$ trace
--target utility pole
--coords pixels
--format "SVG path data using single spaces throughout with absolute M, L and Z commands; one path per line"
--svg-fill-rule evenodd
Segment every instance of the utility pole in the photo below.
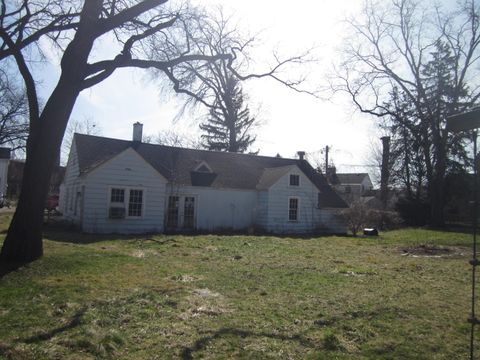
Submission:
M 472 225 L 473 240 L 472 253 L 472 259 L 468 262 L 472 267 L 472 279 L 471 302 L 471 312 L 468 321 L 471 325 L 470 338 L 470 359 L 474 360 L 474 350 L 475 326 L 480 325 L 480 321 L 476 316 L 476 268 L 480 263 L 479 259 L 477 257 L 477 232 L 478 200 L 478 165 L 477 142 L 478 130 L 480 127 L 480 108 L 475 109 L 464 113 L 447 117 L 447 123 L 446 130 L 452 132 L 456 132 L 468 130 L 472 130 L 473 139 L 473 146 L 474 150 L 473 155 L 474 171 Z

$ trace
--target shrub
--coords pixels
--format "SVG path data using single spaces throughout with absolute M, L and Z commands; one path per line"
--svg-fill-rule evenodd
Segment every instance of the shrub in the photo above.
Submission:
M 352 232 L 353 236 L 356 236 L 359 230 L 360 230 L 367 224 L 369 212 L 370 210 L 362 200 L 358 200 L 351 203 L 350 207 L 342 212 L 343 215 L 347 223 L 348 228 Z
M 367 221 L 368 226 L 374 227 L 380 230 L 390 230 L 394 229 L 399 228 L 403 221 L 399 214 L 397 212 L 391 211 L 375 210 L 371 209 L 368 214 Z

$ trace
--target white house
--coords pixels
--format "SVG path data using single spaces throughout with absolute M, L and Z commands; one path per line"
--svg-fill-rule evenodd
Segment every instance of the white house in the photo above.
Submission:
M 373 189 L 373 184 L 368 173 L 337 173 L 333 175 L 333 185 L 335 189 L 346 202 L 350 203 L 363 197 L 368 195 Z
M 5 196 L 7 191 L 7 186 L 8 170 L 11 152 L 11 148 L 7 148 L 1 147 L 0 150 L 0 197 Z
M 142 125 L 138 123 L 134 125 L 134 137 L 132 141 L 121 140 L 87 135 L 75 134 L 60 194 L 60 209 L 65 218 L 79 225 L 83 231 L 91 233 L 130 233 L 239 230 L 256 229 L 274 233 L 346 233 L 346 226 L 338 211 L 348 206 L 330 187 L 323 176 L 315 171 L 301 155 L 299 159 L 289 159 L 242 154 L 189 149 L 142 143 L 141 139 Z

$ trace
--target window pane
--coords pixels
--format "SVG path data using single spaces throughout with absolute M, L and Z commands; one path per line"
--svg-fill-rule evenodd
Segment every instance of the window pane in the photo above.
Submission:
M 177 196 L 169 196 L 168 202 L 167 217 L 167 227 L 170 228 L 175 228 L 178 226 L 179 204 L 179 197 Z
M 298 199 L 296 198 L 292 198 L 290 199 L 289 200 L 289 221 L 297 221 L 298 219 Z
M 124 203 L 124 199 L 125 191 L 124 189 L 112 188 L 111 191 L 111 202 L 114 203 Z
M 192 229 L 194 226 L 194 210 L 195 198 L 193 197 L 185 197 L 184 204 L 184 225 L 183 223 L 184 228 Z
M 138 217 L 142 216 L 143 193 L 143 190 L 130 190 L 129 205 L 128 216 L 134 216 Z
M 299 175 L 295 175 L 291 174 L 290 177 L 290 186 L 299 186 Z

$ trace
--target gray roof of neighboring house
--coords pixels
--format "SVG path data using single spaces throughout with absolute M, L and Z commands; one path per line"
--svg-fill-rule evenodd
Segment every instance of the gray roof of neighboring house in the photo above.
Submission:
M 336 173 L 336 175 L 340 184 L 344 185 L 345 184 L 361 184 L 363 181 L 365 177 L 369 177 L 368 173 Z
M 304 160 L 271 157 L 243 154 L 181 148 L 87 135 L 75 134 L 74 139 L 77 151 L 80 173 L 86 173 L 123 151 L 130 147 L 170 182 L 185 186 L 208 186 L 218 188 L 249 189 L 250 190 L 265 189 L 272 185 L 294 165 L 298 166 L 318 189 L 321 194 L 321 207 L 343 208 L 348 206 L 333 190 L 322 175 L 318 173 Z M 203 161 L 212 169 L 212 173 L 194 171 Z
M 10 159 L 11 155 L 11 149 L 9 148 L 4 147 L 0 147 L 0 159 Z

